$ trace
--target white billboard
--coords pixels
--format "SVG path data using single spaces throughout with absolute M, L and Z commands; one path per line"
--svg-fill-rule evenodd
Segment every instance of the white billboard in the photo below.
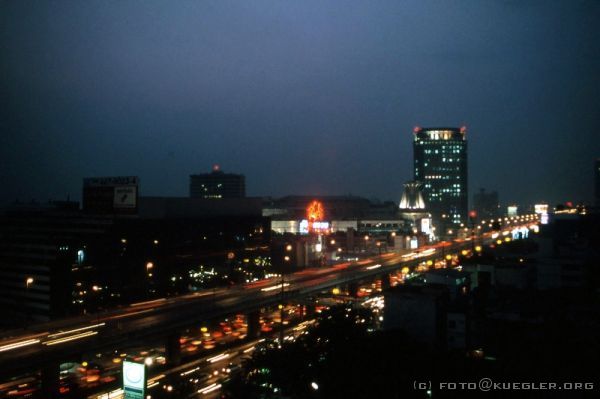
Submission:
M 125 394 L 124 399 L 144 398 L 146 383 L 146 368 L 144 363 L 138 363 L 127 361 L 123 361 L 123 368 L 122 372 L 123 376 L 123 389 Z
M 114 189 L 114 193 L 113 204 L 114 208 L 136 208 L 137 190 L 137 186 L 116 186 Z

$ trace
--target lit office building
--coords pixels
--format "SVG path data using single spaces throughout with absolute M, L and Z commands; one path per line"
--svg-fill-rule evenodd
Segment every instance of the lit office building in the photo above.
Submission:
M 414 180 L 423 182 L 423 192 L 427 209 L 432 215 L 435 223 L 447 231 L 466 221 L 468 209 L 467 178 L 467 151 L 466 128 L 425 128 L 415 127 L 414 132 Z
M 221 171 L 219 165 L 214 165 L 211 173 L 199 174 L 190 176 L 190 198 L 218 199 L 227 198 L 241 198 L 245 197 L 245 176 L 239 174 L 225 173 Z

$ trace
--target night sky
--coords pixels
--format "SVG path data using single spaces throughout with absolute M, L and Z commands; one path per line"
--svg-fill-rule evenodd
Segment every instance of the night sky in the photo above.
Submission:
M 498 190 L 502 203 L 547 201 L 592 200 L 594 159 L 600 154 L 600 1 L 481 1 L 205 1 L 1 1 L 0 5 L 0 200 L 2 204 L 16 200 L 80 199 L 83 176 L 140 175 L 142 195 L 188 196 L 188 174 L 208 171 L 215 162 L 225 171 L 246 174 L 248 195 L 347 194 L 398 201 L 405 181 L 412 178 L 412 131 L 414 126 L 468 126 L 470 193 L 481 187 Z

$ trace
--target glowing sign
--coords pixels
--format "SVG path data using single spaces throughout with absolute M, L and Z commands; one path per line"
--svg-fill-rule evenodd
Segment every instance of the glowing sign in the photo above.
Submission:
M 414 249 L 418 248 L 418 239 L 416 237 L 412 237 L 410 241 L 410 249 Z
M 136 399 L 145 397 L 145 389 L 147 381 L 146 378 L 146 369 L 145 364 L 127 361 L 123 361 L 123 381 L 124 399 Z
M 310 230 L 313 231 L 324 231 L 322 232 L 328 231 L 330 227 L 330 223 L 328 222 L 315 222 L 310 225 Z M 309 221 L 305 219 L 299 222 L 299 233 L 302 234 L 308 234 L 309 232 Z
M 517 216 L 517 213 L 518 207 L 513 205 L 514 206 L 508 206 L 507 210 L 507 214 L 510 218 L 511 217 Z
M 320 202 L 315 200 L 311 202 L 307 208 L 308 231 L 319 230 L 325 230 L 329 228 L 329 224 L 324 222 L 320 222 L 324 219 L 324 210 L 323 206 Z M 323 225 L 326 224 L 326 227 Z
M 511 231 L 512 235 L 512 239 L 516 240 L 517 239 L 522 239 L 527 238 L 529 233 L 529 229 L 527 227 L 524 227 L 520 228 L 516 228 Z
M 304 234 L 308 234 L 309 231 L 308 228 L 309 223 L 308 220 L 304 219 L 305 220 L 300 221 L 299 226 L 299 233 Z
M 535 213 L 538 214 L 547 214 L 548 212 L 548 204 L 536 204 L 535 206 L 534 204 Z
M 309 222 L 319 221 L 324 219 L 324 210 L 322 204 L 318 201 L 314 201 L 309 204 L 309 205 L 307 209 L 307 218 Z
M 421 231 L 426 234 L 431 234 L 431 222 L 429 218 L 424 218 L 422 219 L 421 220 Z

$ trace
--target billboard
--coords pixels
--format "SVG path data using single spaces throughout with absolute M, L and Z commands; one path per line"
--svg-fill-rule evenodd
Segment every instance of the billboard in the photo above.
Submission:
M 83 181 L 83 210 L 90 213 L 103 214 L 135 214 L 137 211 L 137 203 L 139 187 L 139 178 L 135 176 L 122 176 L 120 177 L 111 177 L 85 178 Z
M 123 361 L 123 368 L 122 372 L 123 376 L 123 381 L 124 399 L 145 399 L 145 390 L 147 382 L 146 367 L 144 363 L 139 363 L 127 361 Z
M 136 208 L 137 190 L 137 186 L 118 186 L 114 188 L 114 194 L 113 205 L 115 209 L 124 208 Z
M 430 235 L 431 233 L 431 220 L 428 218 L 424 218 L 422 219 L 421 220 L 421 232 L 426 233 L 424 234 Z

